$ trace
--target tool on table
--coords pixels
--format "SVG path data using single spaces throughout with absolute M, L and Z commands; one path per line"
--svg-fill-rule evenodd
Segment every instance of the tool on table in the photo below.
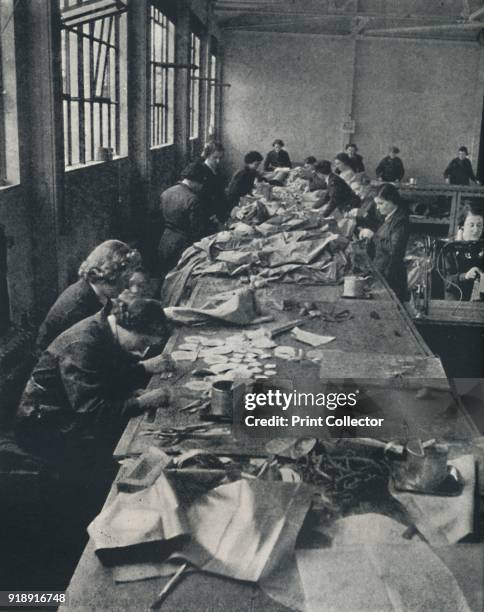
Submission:
M 270 338 L 273 338 L 292 329 L 305 323 L 306 319 L 298 319 L 291 321 L 275 326 L 268 330 L 268 334 Z
M 254 319 L 250 322 L 250 325 L 258 325 L 260 324 L 274 321 L 274 317 L 271 315 L 263 315 Z
M 184 440 L 209 440 L 217 437 L 231 435 L 231 430 L 218 427 L 214 428 L 204 424 L 196 425 L 182 427 L 173 427 L 161 430 L 143 433 L 140 435 L 150 435 L 158 439 L 160 444 L 164 446 L 174 446 Z
M 199 398 L 195 400 L 184 406 L 179 409 L 179 412 L 188 412 L 190 413 L 198 411 L 203 409 L 210 403 L 208 399 L 203 398 Z
M 155 609 L 159 608 L 169 593 L 182 578 L 187 569 L 189 565 L 186 561 L 177 571 L 173 576 L 168 582 L 159 594 L 151 606 L 151 609 Z

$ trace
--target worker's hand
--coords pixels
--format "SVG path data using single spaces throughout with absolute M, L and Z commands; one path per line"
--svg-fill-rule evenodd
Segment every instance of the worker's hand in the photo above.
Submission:
M 160 388 L 145 392 L 140 395 L 137 399 L 139 405 L 142 410 L 153 408 L 163 407 L 167 407 L 171 403 L 172 399 L 172 393 L 168 388 L 164 387 L 160 387 Z
M 470 280 L 474 280 L 480 276 L 481 272 L 480 268 L 473 266 L 465 275 L 465 279 Z
M 359 238 L 362 239 L 370 239 L 373 237 L 374 233 L 373 231 L 367 228 L 364 228 L 359 231 Z
M 176 368 L 175 362 L 173 360 L 168 354 L 162 354 L 146 360 L 140 362 L 143 366 L 146 372 L 150 374 L 162 373 L 169 372 L 173 372 Z

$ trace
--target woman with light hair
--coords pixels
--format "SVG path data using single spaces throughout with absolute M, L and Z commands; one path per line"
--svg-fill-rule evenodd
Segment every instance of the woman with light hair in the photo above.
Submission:
M 54 339 L 67 329 L 79 321 L 98 312 L 109 300 L 119 295 L 128 285 L 131 275 L 142 267 L 141 256 L 137 250 L 133 250 L 126 244 L 118 240 L 108 240 L 97 246 L 82 263 L 79 269 L 79 280 L 65 289 L 51 308 L 39 329 L 36 346 L 38 351 L 45 350 Z

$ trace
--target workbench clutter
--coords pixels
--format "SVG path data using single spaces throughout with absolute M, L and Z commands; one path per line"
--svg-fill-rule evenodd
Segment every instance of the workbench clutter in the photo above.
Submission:
M 350 597 L 359 597 L 362 606 L 371 603 L 389 609 L 429 610 L 428 601 L 439 601 L 439 611 L 467 610 L 466 601 L 454 577 L 430 547 L 454 543 L 472 531 L 473 492 L 472 458 L 464 455 L 450 461 L 461 472 L 465 488 L 460 494 L 466 496 L 465 503 L 457 504 L 454 497 L 397 492 L 391 484 L 395 464 L 407 462 L 414 445 L 413 441 L 386 443 L 378 440 L 358 438 L 334 442 L 305 438 L 272 440 L 266 446 L 266 456 L 261 458 L 216 456 L 198 449 L 170 457 L 156 448 L 123 466 L 123 473 L 118 479 L 118 493 L 91 524 L 88 529 L 98 556 L 111 570 L 113 579 L 117 584 L 164 577 L 165 583 L 153 605 L 160 606 L 173 589 L 183 589 L 191 574 L 203 572 L 255 583 L 270 597 L 294 610 L 309 612 L 324 609 L 323 600 L 341 606 L 347 590 L 344 585 L 355 557 L 363 564 L 360 568 L 373 586 L 370 592 L 360 580 L 356 581 Z M 382 571 L 387 560 L 399 571 Z M 397 602 L 408 602 L 411 608 L 395 606 Z M 315 549 L 314 542 L 325 543 Z M 331 585 L 335 580 L 341 591 Z
M 167 275 L 162 293 L 168 295 L 172 293 L 171 287 L 189 276 L 193 278 L 209 275 L 236 277 L 260 283 L 279 281 L 288 282 L 334 284 L 339 283 L 351 264 L 345 252 L 350 244 L 334 218 L 325 219 L 316 211 L 308 211 L 300 199 L 295 197 L 283 187 L 279 200 L 269 201 L 263 197 L 234 208 L 233 217 L 226 230 L 205 238 L 189 247 L 182 255 L 175 269 Z
M 257 311 L 257 306 L 254 291 L 248 288 L 233 291 L 226 294 L 216 296 L 206 303 L 200 308 L 176 307 L 166 307 L 164 311 L 167 318 L 177 323 L 188 324 L 200 324 L 215 320 L 219 322 L 223 322 L 236 325 L 245 325 L 254 323 L 260 315 Z
M 292 559 L 298 534 L 311 504 L 312 489 L 302 483 L 273 482 L 248 476 L 221 484 L 190 499 L 186 497 L 187 489 L 183 489 L 183 504 L 177 500 L 177 487 L 180 483 L 179 479 L 169 479 L 170 470 L 166 469 L 151 486 L 135 493 L 120 492 L 91 524 L 88 530 L 100 559 L 113 568 L 113 577 L 116 582 L 128 582 L 175 574 L 183 566 L 187 573 L 195 571 L 216 574 L 238 580 L 256 582 L 270 589 L 273 579 L 276 588 L 287 559 Z M 153 605 L 162 605 L 160 597 Z

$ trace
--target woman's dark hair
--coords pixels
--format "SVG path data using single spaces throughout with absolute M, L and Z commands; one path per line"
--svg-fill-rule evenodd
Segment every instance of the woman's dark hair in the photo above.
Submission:
M 464 224 L 465 220 L 469 214 L 480 216 L 484 218 L 484 211 L 481 205 L 471 202 L 466 202 L 459 216 L 458 225 L 461 228 Z
M 304 163 L 305 164 L 309 164 L 313 165 L 316 164 L 317 160 L 314 156 L 309 156 L 305 158 Z
M 349 156 L 345 153 L 340 153 L 335 156 L 335 160 L 338 160 L 347 165 L 350 165 L 351 162 Z
M 260 162 L 263 160 L 263 156 L 257 151 L 249 151 L 244 157 L 244 163 L 246 164 L 250 164 L 256 162 Z
M 276 146 L 274 145 L 278 144 L 282 147 L 284 147 L 285 146 L 283 141 L 280 139 L 275 139 L 272 144 L 272 146 Z
M 396 155 L 400 153 L 400 152 L 399 148 L 395 146 L 391 146 L 389 150 Z
M 206 181 L 206 170 L 203 163 L 199 162 L 193 162 L 187 165 L 183 170 L 180 175 L 182 180 L 185 179 L 196 182 L 202 184 Z
M 345 151 L 349 149 L 351 147 L 355 149 L 356 152 L 358 149 L 357 145 L 354 143 L 348 143 L 345 147 Z
M 331 162 L 327 160 L 322 160 L 318 162 L 317 162 L 314 169 L 316 173 L 327 175 L 331 174 Z
M 204 146 L 201 157 L 206 160 L 211 155 L 216 152 L 224 152 L 224 148 L 223 144 L 219 141 L 208 141 Z
M 114 316 L 118 325 L 128 330 L 151 335 L 160 335 L 165 336 L 168 332 L 168 326 L 166 317 L 161 303 L 155 300 L 142 298 L 133 297 L 129 292 L 123 292 L 120 297 L 113 300 L 111 312 Z
M 463 152 L 467 155 L 468 155 L 468 150 L 466 146 L 462 146 L 460 147 L 459 147 L 458 151 L 462 151 Z
M 384 183 L 386 184 L 381 185 L 375 197 L 391 202 L 399 207 L 406 208 L 406 202 L 402 199 L 398 190 L 395 186 L 389 183 Z

